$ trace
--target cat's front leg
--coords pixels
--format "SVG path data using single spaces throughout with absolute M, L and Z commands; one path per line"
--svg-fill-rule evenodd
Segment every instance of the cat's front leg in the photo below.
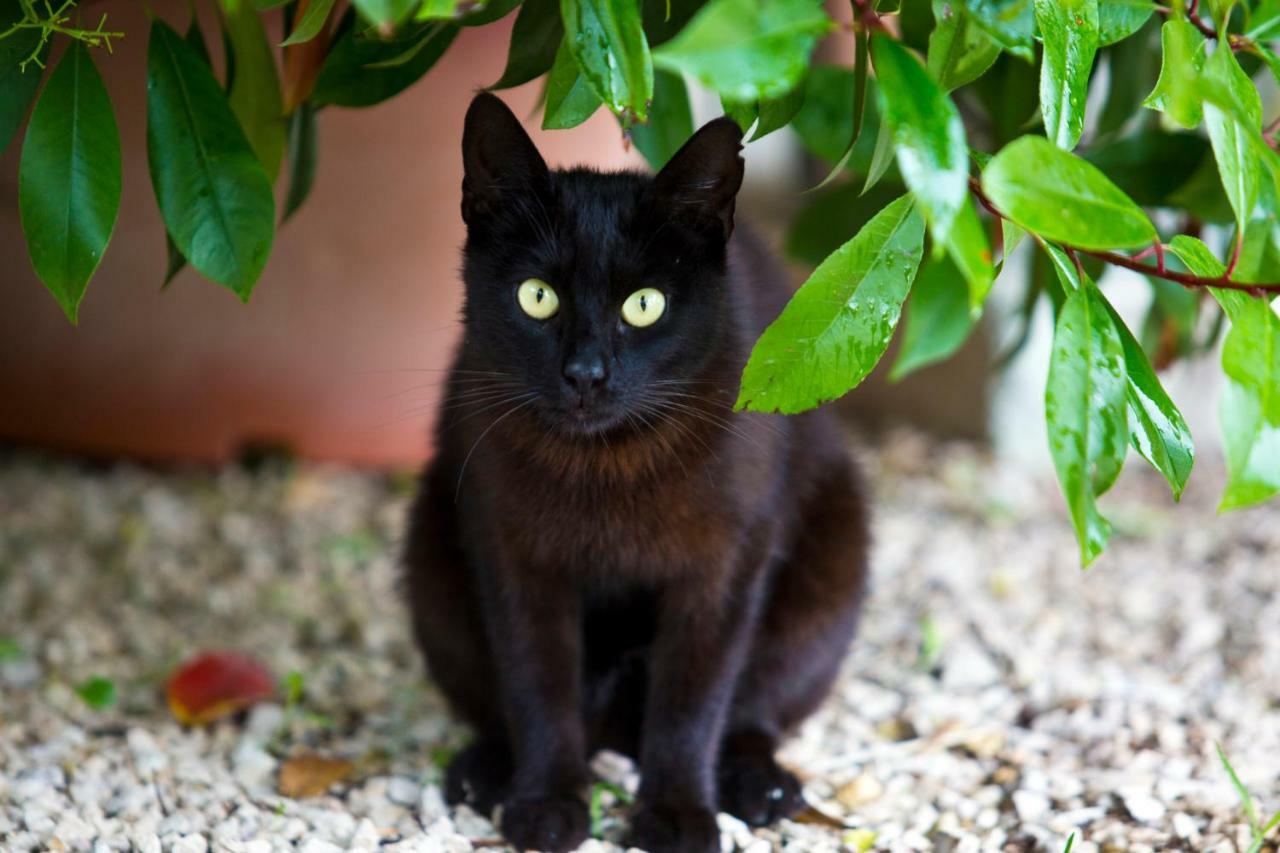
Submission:
M 728 708 L 758 609 L 759 582 L 754 571 L 751 578 L 740 578 L 732 594 L 706 578 L 680 582 L 666 589 L 660 599 L 658 629 L 650 654 L 649 694 L 646 703 L 641 752 L 641 784 L 632 821 L 631 843 L 652 853 L 714 853 L 720 849 L 716 815 L 715 767 Z
M 564 851 L 575 849 L 588 836 L 589 814 L 582 795 L 589 779 L 581 710 L 581 603 L 579 591 L 559 578 L 519 569 L 490 576 L 486 616 L 499 674 L 502 703 L 510 740 L 513 770 L 510 792 L 504 803 L 501 824 L 503 834 L 512 845 L 521 850 Z

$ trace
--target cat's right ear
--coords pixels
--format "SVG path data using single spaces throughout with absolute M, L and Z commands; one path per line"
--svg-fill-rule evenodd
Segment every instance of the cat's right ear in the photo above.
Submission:
M 482 92 L 473 99 L 466 115 L 462 142 L 464 171 L 462 191 L 462 213 L 464 221 L 471 224 L 487 213 L 503 210 L 504 196 L 543 192 L 549 179 L 547 166 L 520 122 L 502 100 L 487 92 Z

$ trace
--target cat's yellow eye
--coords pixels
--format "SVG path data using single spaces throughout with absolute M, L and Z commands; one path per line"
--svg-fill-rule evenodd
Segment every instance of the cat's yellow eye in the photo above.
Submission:
M 643 288 L 633 293 L 624 301 L 621 311 L 624 320 L 630 325 L 636 327 L 646 327 L 651 325 L 661 317 L 665 310 L 665 295 L 660 291 L 653 288 Z
M 547 319 L 557 314 L 559 303 L 558 296 L 552 288 L 541 280 L 532 278 L 524 281 L 519 287 L 517 295 L 519 303 L 523 311 L 531 317 L 541 320 Z

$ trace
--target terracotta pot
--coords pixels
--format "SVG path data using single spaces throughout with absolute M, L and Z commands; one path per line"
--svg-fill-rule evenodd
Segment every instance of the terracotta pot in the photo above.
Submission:
M 302 210 L 279 231 L 269 264 L 247 307 L 226 290 L 186 269 L 166 292 L 159 290 L 165 267 L 164 235 L 149 180 L 145 146 L 145 55 L 148 23 L 138 3 L 104 2 L 94 8 L 108 13 L 112 28 L 127 32 L 112 54 L 94 53 L 112 96 L 122 137 L 125 176 L 121 212 L 110 247 L 83 303 L 79 328 L 71 328 L 30 268 L 17 212 L 17 140 L 0 160 L 0 438 L 95 455 L 121 454 L 154 459 L 225 460 L 247 443 L 274 442 L 308 457 L 376 464 L 408 463 L 426 455 L 440 369 L 446 365 L 458 334 L 461 163 L 459 145 L 463 115 L 473 93 L 501 75 L 511 21 L 463 33 L 437 67 L 411 89 L 381 106 L 362 110 L 325 109 L 320 116 L 320 165 L 314 192 Z M 617 167 L 641 162 L 623 143 L 615 122 L 603 111 L 574 132 L 542 133 L 528 123 L 549 162 Z M 521 116 L 533 112 L 538 82 L 503 95 Z M 183 4 L 170 4 L 165 16 L 177 27 L 185 27 Z

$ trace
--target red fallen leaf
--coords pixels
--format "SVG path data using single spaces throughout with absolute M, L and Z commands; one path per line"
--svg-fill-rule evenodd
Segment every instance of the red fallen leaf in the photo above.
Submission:
M 203 725 L 273 697 L 276 692 L 276 682 L 261 663 L 242 653 L 220 651 L 203 653 L 185 664 L 170 678 L 166 688 L 168 704 L 175 717 L 185 725 Z

